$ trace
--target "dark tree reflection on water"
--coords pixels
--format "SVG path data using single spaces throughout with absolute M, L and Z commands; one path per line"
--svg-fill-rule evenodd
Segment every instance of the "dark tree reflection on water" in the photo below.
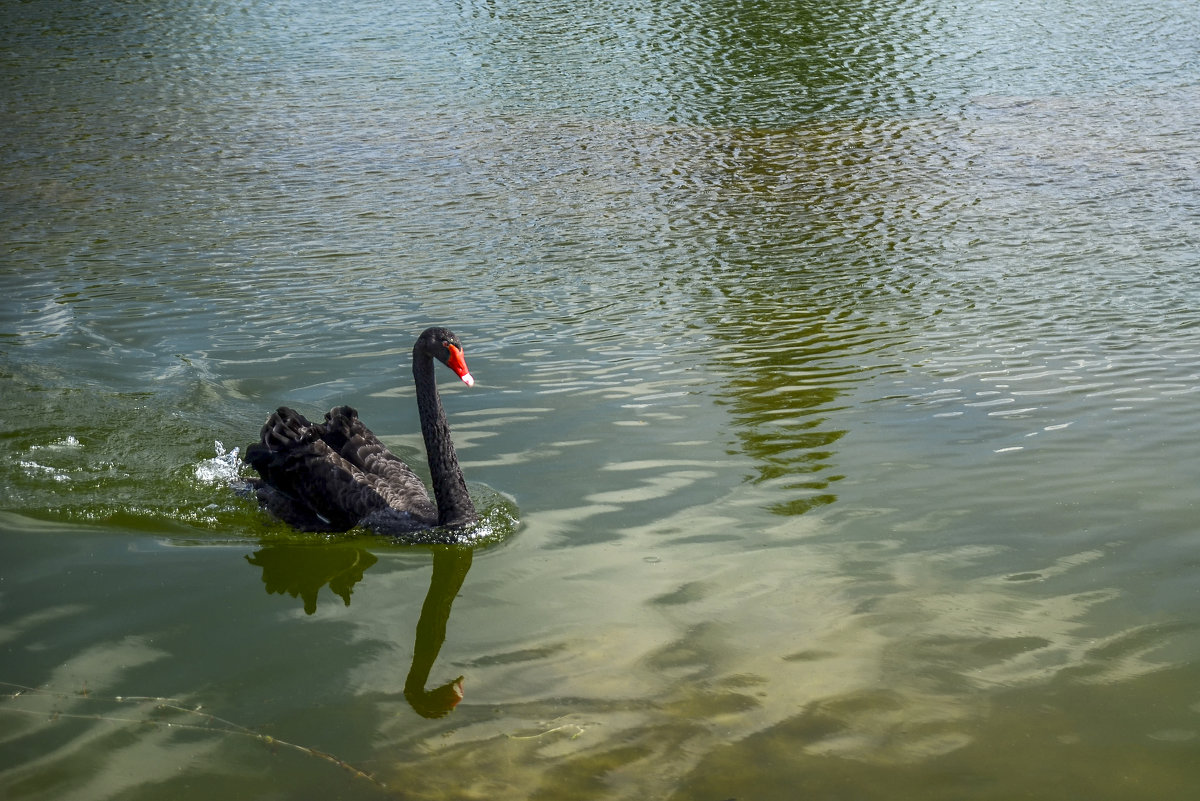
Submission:
M 706 332 L 721 345 L 708 348 L 710 365 L 724 380 L 719 402 L 728 405 L 737 442 L 729 445 L 755 459 L 752 481 L 783 490 L 788 499 L 772 504 L 772 512 L 793 516 L 836 501 L 833 485 L 843 477 L 836 463 L 836 443 L 848 432 L 849 418 L 839 413 L 853 402 L 844 396 L 855 386 L 895 367 L 892 355 L 908 336 L 907 328 L 918 316 L 910 290 L 921 279 L 922 245 L 917 236 L 922 202 L 902 180 L 880 181 L 877 174 L 890 173 L 915 145 L 903 125 L 883 124 L 852 129 L 834 125 L 798 127 L 789 131 L 730 130 L 674 139 L 669 145 L 683 152 L 675 162 L 692 183 L 702 183 L 704 203 L 692 203 L 688 215 L 676 218 L 676 226 L 719 243 L 719 255 L 692 271 L 683 290 L 702 296 Z

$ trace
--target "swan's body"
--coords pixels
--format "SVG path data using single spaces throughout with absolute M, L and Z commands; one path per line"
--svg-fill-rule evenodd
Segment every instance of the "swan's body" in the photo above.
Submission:
M 383 534 L 399 534 L 437 527 L 458 527 L 475 521 L 476 513 L 461 472 L 435 382 L 433 358 L 447 364 L 469 387 L 472 383 L 457 336 L 445 328 L 428 328 L 413 347 L 413 370 L 419 414 L 433 482 L 434 500 L 430 499 L 424 484 L 408 465 L 392 454 L 359 419 L 355 408 L 339 406 L 326 413 L 324 423 L 312 423 L 296 411 L 283 406 L 271 415 L 261 430 L 260 441 L 248 447 L 245 458 L 262 477 L 253 484 L 262 506 L 290 525 L 305 531 L 344 531 L 360 524 Z

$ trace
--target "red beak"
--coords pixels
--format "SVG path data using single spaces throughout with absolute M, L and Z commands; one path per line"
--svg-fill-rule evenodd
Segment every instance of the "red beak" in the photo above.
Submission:
M 475 382 L 466 365 L 462 349 L 452 344 L 448 344 L 449 356 L 447 364 L 460 378 L 469 388 Z

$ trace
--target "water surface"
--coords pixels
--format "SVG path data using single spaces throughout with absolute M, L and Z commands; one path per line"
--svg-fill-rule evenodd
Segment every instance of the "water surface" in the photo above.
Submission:
M 918 3 L 253 3 L 77 4 L 47 1 L 7 6 L 0 41 L 0 194 L 5 298 L 0 304 L 0 682 L 0 787 L 8 798 L 825 798 L 950 799 L 1187 797 L 1200 783 L 1200 618 L 1196 610 L 1195 396 L 1200 382 L 1200 290 L 1196 245 L 1200 13 L 1187 3 L 980 4 Z M 287 403 L 314 415 L 348 402 L 401 454 L 423 463 L 408 366 L 412 339 L 435 322 L 461 335 L 477 386 L 441 385 L 460 455 L 494 537 L 471 553 L 382 541 L 363 532 L 332 538 L 291 533 L 229 487 L 236 459 L 273 407 Z

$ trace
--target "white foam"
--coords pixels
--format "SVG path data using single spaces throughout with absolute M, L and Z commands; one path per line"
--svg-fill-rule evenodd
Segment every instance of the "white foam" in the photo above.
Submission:
M 236 480 L 239 476 L 240 468 L 239 449 L 235 447 L 232 451 L 227 452 L 221 442 L 215 441 L 216 456 L 202 461 L 195 467 L 195 476 L 200 482 L 209 484 L 230 483 Z

